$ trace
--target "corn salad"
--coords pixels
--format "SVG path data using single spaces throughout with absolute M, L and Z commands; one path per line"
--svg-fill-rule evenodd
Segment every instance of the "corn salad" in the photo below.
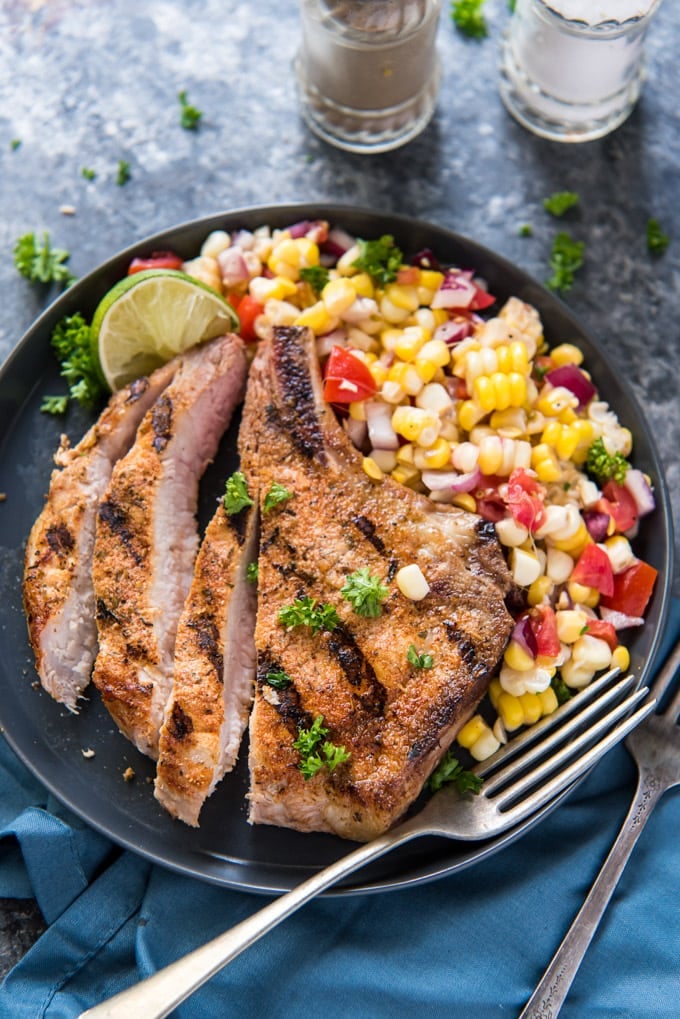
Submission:
M 631 544 L 639 516 L 654 509 L 649 480 L 628 463 L 633 437 L 599 395 L 583 363 L 583 353 L 567 338 L 549 350 L 537 309 L 512 296 L 501 307 L 470 271 L 442 267 L 428 251 L 407 264 L 389 236 L 379 239 L 388 267 L 366 267 L 366 245 L 318 220 L 275 231 L 268 227 L 231 234 L 219 231 L 206 238 L 198 257 L 182 268 L 224 294 L 240 313 L 244 340 L 265 339 L 275 326 L 307 326 L 316 335 L 320 360 L 328 365 L 338 347 L 347 354 L 332 398 L 342 424 L 362 454 L 365 473 L 378 482 L 386 475 L 434 500 L 477 513 L 493 523 L 525 602 L 489 694 L 494 716 L 475 715 L 460 731 L 457 742 L 479 761 L 494 753 L 509 734 L 544 717 L 603 669 L 629 667 L 628 650 L 618 639 L 621 629 L 641 624 L 656 572 L 636 557 Z M 427 595 L 427 577 L 410 577 L 408 566 L 399 581 L 404 596 L 419 598 Z

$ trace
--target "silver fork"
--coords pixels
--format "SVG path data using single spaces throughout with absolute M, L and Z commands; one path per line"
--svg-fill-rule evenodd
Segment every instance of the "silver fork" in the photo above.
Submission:
M 639 773 L 637 788 L 631 806 L 618 835 L 585 901 L 533 994 L 521 1014 L 520 1019 L 556 1019 L 580 965 L 633 849 L 654 807 L 664 792 L 680 783 L 680 740 L 677 723 L 680 712 L 680 686 L 663 713 L 651 715 L 638 729 L 627 736 L 626 745 L 637 765 Z M 650 691 L 659 703 L 680 667 L 680 643 L 675 646 Z
M 465 840 L 481 839 L 510 829 L 556 798 L 650 713 L 656 701 L 650 700 L 639 706 L 649 692 L 646 687 L 638 690 L 634 676 L 620 677 L 616 668 L 594 681 L 591 685 L 473 770 L 485 779 L 482 792 L 473 798 L 461 797 L 449 786 L 432 797 L 420 812 L 383 835 L 359 847 L 221 935 L 138 984 L 81 1014 L 80 1019 L 128 1019 L 132 1015 L 142 1015 L 147 1019 L 162 1019 L 186 998 L 255 941 L 312 898 L 372 860 L 419 836 L 432 835 Z

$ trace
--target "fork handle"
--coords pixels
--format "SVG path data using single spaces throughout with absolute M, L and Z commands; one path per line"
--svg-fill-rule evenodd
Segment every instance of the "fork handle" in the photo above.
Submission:
M 580 965 L 635 845 L 656 803 L 664 791 L 664 785 L 651 773 L 642 773 L 630 808 L 617 837 L 587 897 L 542 978 L 518 1019 L 556 1019 Z
M 78 1019 L 128 1019 L 132 1016 L 142 1016 L 146 1019 L 162 1019 L 244 950 L 305 903 L 362 866 L 421 833 L 422 829 L 407 821 L 390 832 L 360 846 L 233 927 L 144 980 L 82 1013 Z

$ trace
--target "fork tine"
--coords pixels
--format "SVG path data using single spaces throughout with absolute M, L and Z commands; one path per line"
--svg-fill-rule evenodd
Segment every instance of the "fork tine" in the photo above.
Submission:
M 656 701 L 648 700 L 637 711 L 621 722 L 604 738 L 566 768 L 560 771 L 549 781 L 536 790 L 528 797 L 501 814 L 507 824 L 503 825 L 506 830 L 550 801 L 584 773 L 629 733 L 654 710 Z
M 496 776 L 505 781 L 521 770 L 525 770 L 526 766 L 543 757 L 554 748 L 563 744 L 568 735 L 578 727 L 582 727 L 593 717 L 598 716 L 614 702 L 619 701 L 634 689 L 636 682 L 634 676 L 628 675 L 620 680 L 594 701 L 589 702 L 577 697 L 563 706 L 572 705 L 572 712 L 562 714 L 558 720 L 550 728 L 544 729 L 538 736 L 546 734 L 544 739 L 522 739 L 532 733 L 531 729 L 517 739 L 522 740 L 521 747 L 529 747 L 529 749 L 506 764 L 505 760 L 497 761 L 490 759 L 491 765 L 484 770 L 486 789 L 496 788 Z
M 639 703 L 649 692 L 646 687 L 633 693 L 584 731 L 512 784 L 503 789 L 499 796 L 494 797 L 496 803 L 501 810 L 504 803 L 510 802 L 527 791 L 580 751 L 585 750 L 594 739 L 605 733 Z M 516 761 L 492 777 L 486 785 L 486 792 L 489 796 L 500 786 L 504 786 L 520 769 L 525 770 L 526 764 L 531 763 L 528 758 Z M 547 742 L 552 747 L 557 739 L 571 732 L 571 727 L 566 727 Z M 540 745 L 531 757 L 532 761 L 543 751 Z

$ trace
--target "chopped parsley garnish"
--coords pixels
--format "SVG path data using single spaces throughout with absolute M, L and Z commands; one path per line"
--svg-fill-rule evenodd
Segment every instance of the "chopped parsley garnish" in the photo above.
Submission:
M 657 219 L 651 218 L 647 221 L 646 233 L 647 247 L 649 251 L 655 254 L 663 254 L 666 250 L 670 242 L 670 237 L 664 233 Z
M 380 616 L 382 609 L 381 603 L 389 593 L 389 589 L 383 585 L 379 577 L 370 573 L 368 567 L 364 567 L 357 570 L 348 576 L 345 584 L 341 590 L 342 595 L 351 602 L 356 613 L 362 616 L 374 618 Z
M 621 453 L 610 454 L 605 447 L 603 439 L 600 437 L 594 441 L 588 450 L 586 461 L 586 471 L 598 485 L 603 486 L 608 481 L 613 479 L 619 486 L 624 484 L 627 471 L 630 465 Z
M 252 562 L 248 563 L 246 570 L 246 578 L 248 582 L 253 583 L 257 582 L 259 575 L 259 564 L 256 560 Z
M 561 705 L 572 698 L 573 694 L 560 675 L 557 673 L 551 678 L 551 686 L 555 693 L 559 705 Z
M 419 653 L 413 643 L 409 647 L 407 654 L 407 660 L 414 668 L 421 669 L 430 669 L 433 667 L 434 663 L 432 656 L 428 653 Z
M 51 247 L 49 235 L 45 230 L 42 235 L 41 241 L 37 239 L 35 233 L 31 232 L 23 235 L 16 241 L 13 251 L 15 266 L 20 274 L 32 282 L 48 283 L 50 282 L 71 283 L 75 278 L 71 273 L 66 264 L 70 257 L 70 253 L 66 250 Z
M 63 415 L 67 410 L 69 399 L 67 395 L 59 396 L 45 396 L 40 407 L 40 412 L 56 415 Z
M 328 730 L 323 724 L 323 716 L 316 717 L 310 729 L 298 729 L 298 739 L 292 744 L 299 751 L 301 758 L 299 769 L 307 781 L 325 766 L 331 772 L 340 764 L 348 760 L 351 755 L 346 751 L 344 746 L 339 746 L 323 739 L 328 734 Z
M 533 229 L 531 225 L 526 223 L 520 226 L 518 233 L 520 237 L 529 237 L 533 235 Z
M 310 626 L 313 635 L 322 630 L 331 631 L 337 627 L 340 621 L 334 607 L 327 603 L 318 604 L 316 599 L 312 599 L 309 595 L 297 599 L 290 605 L 284 606 L 279 610 L 278 617 L 279 622 L 289 630 L 297 626 Z
M 565 291 L 570 289 L 573 284 L 574 274 L 583 264 L 583 256 L 585 245 L 583 241 L 574 241 L 567 232 L 561 232 L 556 235 L 553 244 L 550 261 L 550 265 L 553 271 L 553 275 L 547 282 L 547 286 L 552 289 Z
M 116 180 L 116 184 L 119 186 L 124 186 L 129 180 L 131 176 L 130 164 L 126 160 L 120 159 L 118 162 Z
M 91 346 L 90 327 L 82 315 L 76 313 L 62 319 L 54 328 L 51 338 L 51 345 L 60 363 L 60 374 L 68 383 L 70 396 L 82 405 L 91 409 L 95 407 L 104 395 L 105 389 L 95 364 Z
M 17 138 L 13 138 L 10 143 L 10 150 L 14 151 L 18 150 L 22 144 L 21 139 Z
M 85 167 L 81 167 L 81 174 L 83 178 L 89 181 L 93 181 L 97 175 L 95 170 L 91 168 Z
M 482 778 L 465 769 L 449 750 L 430 777 L 427 784 L 431 792 L 436 792 L 447 784 L 453 783 L 461 795 L 471 791 L 475 795 L 480 792 L 483 782 Z
M 571 208 L 579 203 L 579 194 L 569 191 L 562 191 L 554 193 L 543 201 L 543 206 L 545 210 L 555 217 L 561 217 Z
M 248 492 L 246 480 L 244 475 L 241 471 L 237 471 L 228 478 L 226 484 L 225 493 L 223 500 L 226 513 L 231 516 L 236 514 L 246 507 L 254 505 L 254 501 L 250 496 Z
M 182 127 L 187 130 L 197 130 L 203 115 L 201 111 L 188 102 L 187 90 L 181 90 L 178 94 L 178 99 L 180 103 L 180 123 Z
M 484 0 L 453 0 L 451 8 L 451 17 L 457 29 L 469 37 L 481 39 L 488 35 L 488 30 L 485 18 L 482 11 Z
M 323 289 L 328 282 L 329 278 L 329 271 L 326 267 L 319 265 L 304 267 L 300 270 L 300 277 L 303 281 L 307 282 L 316 293 L 320 294 Z
M 384 286 L 395 280 L 403 259 L 402 251 L 394 244 L 394 238 L 390 235 L 384 235 L 377 240 L 366 241 L 361 239 L 357 241 L 360 253 L 358 258 L 352 263 L 354 267 L 369 274 L 379 286 Z
M 267 673 L 265 677 L 267 684 L 277 689 L 283 689 L 291 685 L 292 681 L 291 677 L 284 670 L 275 670 Z
M 263 506 L 263 512 L 266 513 L 270 511 L 278 505 L 286 501 L 292 497 L 293 493 L 284 486 L 277 482 L 272 482 L 270 488 L 264 497 Z

